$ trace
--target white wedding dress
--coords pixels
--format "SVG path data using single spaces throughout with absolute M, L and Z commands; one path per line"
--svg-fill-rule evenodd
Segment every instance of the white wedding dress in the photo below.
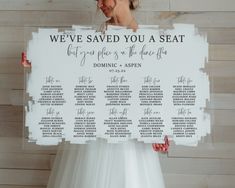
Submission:
M 89 144 L 78 145 L 74 145 L 67 143 L 62 144 L 59 149 L 56 157 L 47 188 L 165 188 L 157 151 L 153 151 L 151 144 L 146 144 L 132 140 L 123 143 L 115 144 L 111 144 L 102 139 L 99 139 Z

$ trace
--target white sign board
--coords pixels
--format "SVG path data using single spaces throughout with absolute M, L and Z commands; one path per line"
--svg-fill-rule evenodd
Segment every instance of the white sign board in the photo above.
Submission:
M 118 27 L 110 27 L 105 33 L 97 32 L 90 28 L 84 28 L 75 25 L 72 30 L 60 32 L 56 29 L 39 29 L 38 33 L 33 33 L 33 37 L 28 46 L 28 58 L 32 65 L 32 72 L 28 75 L 27 86 L 27 91 L 33 99 L 30 106 L 30 110 L 26 112 L 26 126 L 28 127 L 30 140 L 42 145 L 52 145 L 57 144 L 64 139 L 73 143 L 85 143 L 90 140 L 96 140 L 96 138 L 105 138 L 108 142 L 115 143 L 132 139 L 149 143 L 163 142 L 166 135 L 177 144 L 186 145 L 196 145 L 201 138 L 210 132 L 210 116 L 204 112 L 209 95 L 209 85 L 208 76 L 201 70 L 207 61 L 208 45 L 204 36 L 199 35 L 193 25 L 176 24 L 173 29 L 165 30 L 154 28 L 141 27 L 135 33 L 131 30 Z

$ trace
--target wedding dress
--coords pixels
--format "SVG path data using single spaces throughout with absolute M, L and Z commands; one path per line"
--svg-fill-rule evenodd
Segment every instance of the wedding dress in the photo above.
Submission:
M 63 143 L 60 147 L 57 154 L 47 188 L 165 188 L 159 160 L 158 153 L 152 150 L 151 144 L 147 144 L 133 140 L 117 144 L 111 144 L 102 139 L 99 139 L 89 144 L 75 145 L 67 143 Z

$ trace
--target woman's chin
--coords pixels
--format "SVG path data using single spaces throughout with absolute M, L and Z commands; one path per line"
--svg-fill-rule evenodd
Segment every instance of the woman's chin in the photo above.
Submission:
M 110 18 L 112 17 L 112 14 L 107 12 L 103 12 L 103 15 L 104 13 L 105 17 Z

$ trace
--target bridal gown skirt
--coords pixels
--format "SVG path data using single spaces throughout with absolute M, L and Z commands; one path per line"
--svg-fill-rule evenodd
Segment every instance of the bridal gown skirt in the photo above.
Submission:
M 165 188 L 158 156 L 158 153 L 153 151 L 151 144 L 146 144 L 132 140 L 124 143 L 116 144 L 111 144 L 101 139 L 99 139 L 89 144 L 77 145 L 73 145 L 66 143 L 60 146 L 56 157 L 47 188 Z

